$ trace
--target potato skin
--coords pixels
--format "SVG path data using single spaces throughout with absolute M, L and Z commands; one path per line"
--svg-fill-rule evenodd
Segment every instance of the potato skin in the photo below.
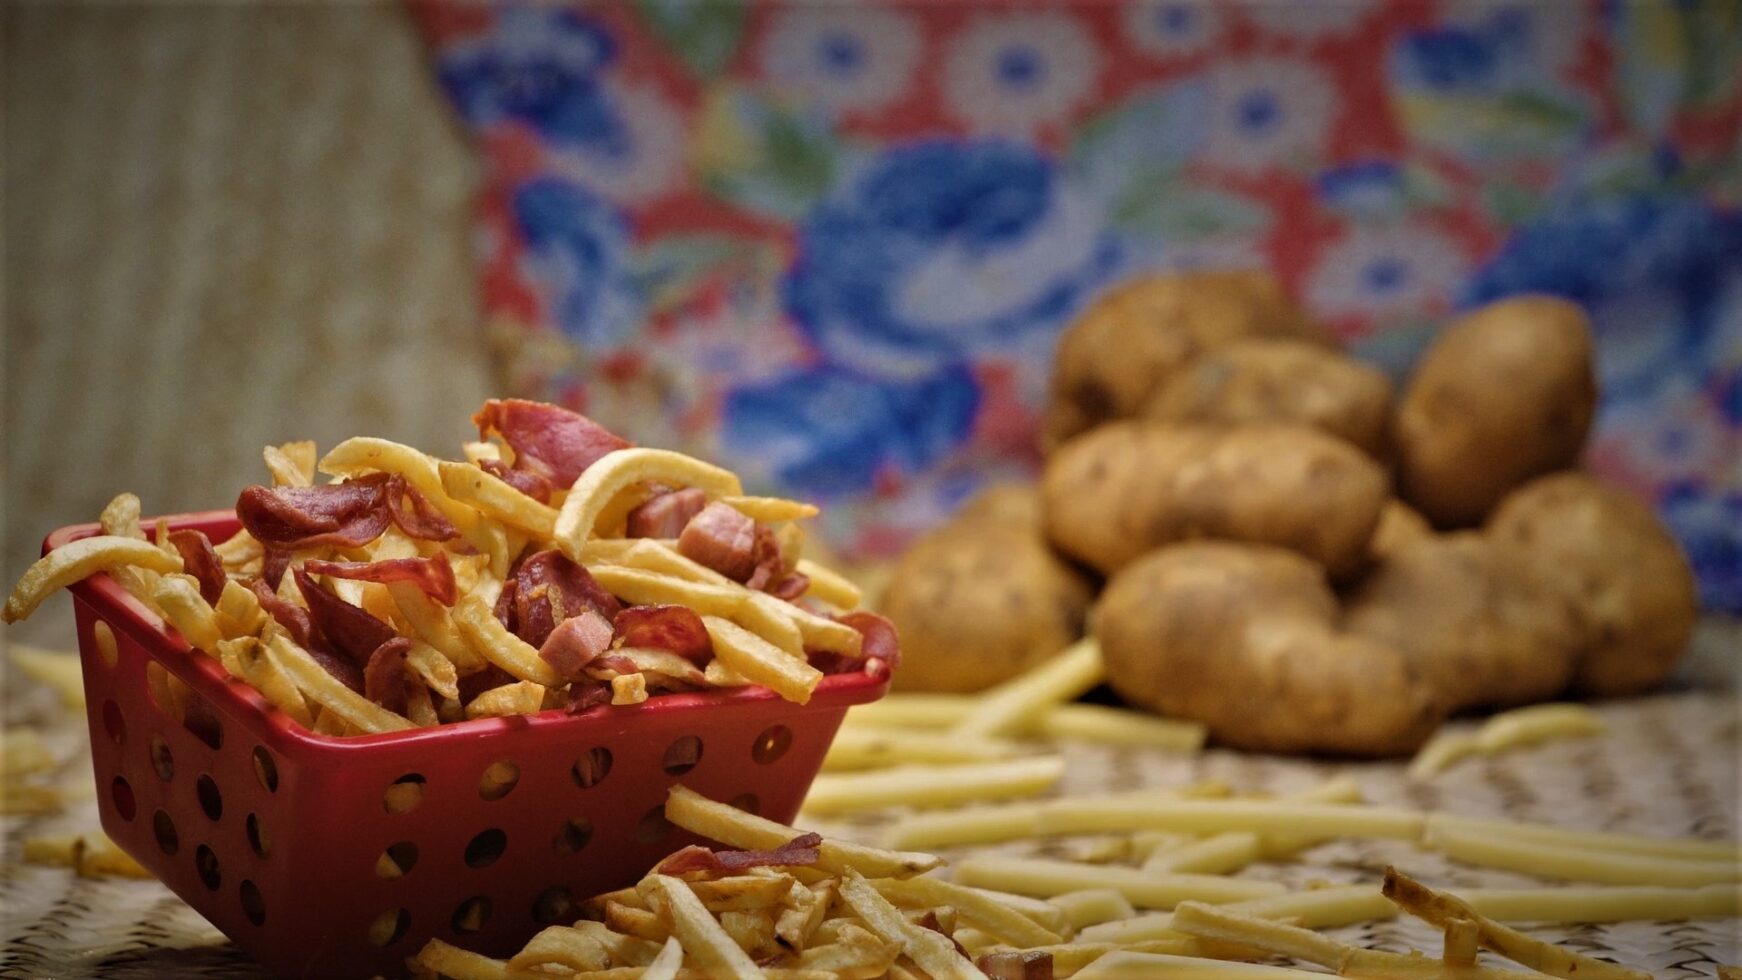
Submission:
M 1539 580 L 1519 555 L 1475 532 L 1461 532 L 1402 544 L 1362 580 L 1345 607 L 1344 629 L 1402 652 L 1452 711 L 1475 707 L 1507 707 L 1550 699 L 1566 687 L 1586 640 L 1583 626 L 1570 604 L 1554 588 Z
M 1056 352 L 1042 442 L 1049 448 L 1104 422 L 1134 416 L 1157 383 L 1203 352 L 1248 336 L 1279 336 L 1326 341 L 1275 280 L 1258 271 L 1194 271 L 1150 275 L 1128 281 L 1103 294 L 1062 333 Z
M 897 689 L 945 692 L 974 692 L 1005 680 L 1054 655 L 1081 636 L 1094 591 L 1085 577 L 1050 551 L 1033 515 L 999 513 L 997 508 L 1020 502 L 1019 494 L 985 495 L 981 511 L 973 508 L 916 541 L 896 564 L 880 610 L 894 622 L 902 641 L 903 662 L 893 678 Z
M 1094 617 L 1112 688 L 1126 701 L 1166 715 L 1202 721 L 1219 742 L 1249 750 L 1383 756 L 1407 753 L 1418 747 L 1445 717 L 1445 710 L 1406 656 L 1390 646 L 1336 631 L 1337 603 L 1318 565 L 1290 551 L 1265 545 L 1204 541 L 1161 547 L 1114 575 L 1097 605 Z
M 1199 356 L 1185 367 L 1162 378 L 1141 409 L 1142 418 L 1165 422 L 1287 422 L 1312 426 L 1348 441 L 1379 460 L 1387 456 L 1393 393 L 1390 380 L 1379 370 L 1338 352 L 1296 339 L 1255 338 L 1237 341 Z
M 1109 574 L 1155 547 L 1184 540 L 1209 538 L 1272 544 L 1290 548 L 1324 565 L 1335 579 L 1358 572 L 1388 493 L 1387 475 L 1378 464 L 1350 444 L 1305 426 L 1251 425 L 1230 428 L 1126 421 L 1109 424 L 1068 442 L 1049 461 L 1041 484 L 1048 537 L 1063 553 Z
M 1572 465 L 1578 458 L 1590 428 L 1597 396 L 1588 319 L 1577 305 L 1549 296 L 1519 296 L 1491 303 L 1451 324 L 1424 354 L 1402 396 L 1395 424 L 1399 494 L 1438 527 L 1477 526 L 1509 490 L 1527 479 Z
M 1625 491 L 1605 485 L 1583 473 L 1567 472 L 1539 478 L 1517 489 L 1504 500 L 1489 521 L 1487 533 L 1495 541 L 1518 552 L 1540 578 L 1565 596 L 1584 623 L 1590 640 L 1575 670 L 1574 686 L 1587 693 L 1606 696 L 1642 692 L 1659 684 L 1674 668 L 1688 644 L 1698 612 L 1697 582 L 1681 547 L 1646 504 Z
M 1430 538 L 1434 535 L 1433 529 L 1421 515 L 1400 500 L 1392 499 L 1384 503 L 1378 524 L 1368 545 L 1368 555 L 1370 563 L 1378 563 L 1413 543 Z

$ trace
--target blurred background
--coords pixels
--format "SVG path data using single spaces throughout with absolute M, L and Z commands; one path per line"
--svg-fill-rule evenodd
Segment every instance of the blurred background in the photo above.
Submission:
M 1604 397 L 1587 463 L 1654 501 L 1696 561 L 1708 605 L 1742 608 L 1742 3 L 1417 3 L 861 4 L 706 1 L 560 7 L 16 4 L 4 6 L 4 577 L 16 578 L 50 528 L 90 520 L 116 491 L 135 490 L 151 513 L 223 507 L 259 475 L 263 443 L 370 432 L 451 454 L 486 395 L 512 393 L 563 401 L 640 440 L 724 457 L 767 487 L 830 500 L 833 542 L 858 554 L 885 554 L 959 505 L 983 480 L 1032 471 L 1052 346 L 1062 328 L 1111 282 L 1158 267 L 1264 267 L 1354 352 L 1400 377 L 1440 324 L 1463 307 L 1519 291 L 1572 297 L 1594 317 Z

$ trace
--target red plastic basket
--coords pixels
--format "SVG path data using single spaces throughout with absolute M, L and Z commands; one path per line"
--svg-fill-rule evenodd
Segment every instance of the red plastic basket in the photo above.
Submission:
M 859 673 L 826 677 L 803 707 L 761 688 L 659 696 L 639 705 L 473 721 L 420 730 L 350 738 L 323 737 L 304 730 L 183 640 L 104 574 L 73 586 L 101 822 L 109 836 L 261 964 L 282 976 L 340 978 L 401 974 L 405 959 L 433 937 L 498 956 L 517 949 L 543 925 L 577 918 L 576 900 L 632 883 L 670 851 L 696 840 L 663 821 L 666 788 L 676 783 L 786 823 L 794 817 L 849 706 L 880 698 L 888 680 Z M 161 669 L 176 677 L 207 703 L 217 724 L 192 731 L 155 702 L 146 674 Z M 196 528 L 221 541 L 238 527 L 233 513 L 215 512 L 171 518 L 171 528 Z M 43 550 L 101 532 L 93 524 L 51 533 Z M 484 773 L 518 775 L 506 794 L 481 795 Z M 396 799 L 417 801 L 406 812 L 389 812 L 389 788 Z

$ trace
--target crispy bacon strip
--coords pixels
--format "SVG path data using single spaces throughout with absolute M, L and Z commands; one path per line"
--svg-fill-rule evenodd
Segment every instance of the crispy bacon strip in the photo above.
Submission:
M 796 571 L 784 573 L 772 581 L 764 589 L 776 597 L 790 601 L 802 596 L 808 589 L 810 585 L 810 577 Z
M 307 605 L 313 632 L 314 645 L 342 655 L 360 668 L 367 664 L 371 656 L 379 647 L 398 636 L 392 627 L 365 611 L 320 588 L 303 568 L 294 568 L 292 572 Z
M 613 693 L 610 683 L 602 681 L 576 681 L 567 688 L 568 703 L 566 710 L 572 714 L 579 714 L 601 705 L 607 705 L 612 701 Z
M 309 647 L 311 632 L 311 623 L 307 611 L 294 603 L 283 600 L 264 580 L 256 579 L 247 583 L 258 599 L 262 607 L 288 634 L 299 646 Z
M 807 833 L 799 836 L 773 850 L 737 850 L 717 851 L 694 845 L 681 849 L 664 860 L 659 866 L 659 873 L 674 876 L 697 871 L 724 875 L 735 874 L 758 866 L 810 866 L 818 862 L 821 834 Z
M 589 608 L 611 622 L 622 608 L 620 602 L 600 585 L 586 569 L 553 549 L 532 554 L 520 563 L 498 599 L 496 614 L 506 627 L 531 645 L 542 646 L 554 628 L 565 619 Z
M 486 459 L 477 463 L 481 468 L 512 486 L 524 494 L 542 503 L 549 503 L 552 491 L 551 483 L 540 475 L 529 470 L 517 470 L 509 467 L 498 460 Z
M 235 509 L 244 527 L 263 544 L 287 548 L 325 546 L 358 547 L 377 538 L 392 521 L 387 495 L 387 484 L 395 478 L 388 474 L 371 474 L 343 483 L 302 487 L 253 485 L 242 490 Z
M 367 698 L 390 711 L 404 714 L 407 707 L 411 677 L 407 665 L 407 654 L 413 645 L 410 639 L 396 636 L 377 647 L 369 656 L 363 671 L 364 693 Z
M 539 649 L 539 656 L 567 680 L 572 681 L 583 677 L 582 671 L 610 649 L 613 633 L 612 623 L 591 608 L 566 619 L 552 629 Z
M 376 582 L 410 581 L 417 584 L 425 594 L 444 605 L 451 606 L 458 600 L 458 590 L 451 564 L 445 552 L 437 552 L 434 556 L 391 559 L 368 562 L 328 561 L 311 559 L 304 562 L 303 567 L 309 574 Z
M 184 570 L 198 579 L 201 597 L 209 604 L 216 604 L 223 592 L 227 577 L 224 567 L 210 540 L 203 532 L 196 530 L 176 530 L 167 535 L 169 543 L 177 549 L 183 560 Z
M 513 469 L 532 472 L 554 486 L 567 487 L 590 465 L 609 452 L 630 447 L 631 443 L 582 415 L 554 405 L 518 399 L 490 399 L 473 418 L 482 438 L 496 434 L 513 449 L 515 456 Z
M 621 638 L 621 646 L 663 649 L 703 666 L 712 656 L 712 643 L 701 618 L 694 610 L 679 605 L 643 605 L 623 608 L 613 620 L 614 633 Z
M 468 703 L 485 691 L 507 684 L 515 683 L 518 679 L 492 663 L 482 671 L 460 677 L 457 685 L 461 703 Z
M 688 523 L 706 507 L 706 493 L 702 490 L 694 487 L 660 493 L 629 511 L 626 520 L 626 536 L 633 538 L 645 537 L 664 538 L 676 538 Z
M 861 656 L 865 659 L 882 659 L 892 668 L 899 667 L 901 658 L 899 637 L 895 626 L 889 619 L 875 612 L 861 610 L 833 617 L 838 621 L 857 630 L 862 636 Z
M 759 559 L 757 523 L 726 503 L 716 502 L 705 507 L 685 525 L 678 539 L 678 550 L 682 555 L 738 582 L 746 582 L 757 569 Z
M 389 481 L 387 500 L 392 521 L 409 536 L 429 541 L 447 541 L 458 536 L 459 530 L 415 488 L 396 475 Z

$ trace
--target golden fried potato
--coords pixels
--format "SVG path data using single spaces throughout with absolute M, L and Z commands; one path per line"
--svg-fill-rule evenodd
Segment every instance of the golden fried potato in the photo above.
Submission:
M 1239 340 L 1196 358 L 1185 367 L 1162 378 L 1140 410 L 1141 417 L 1162 422 L 1292 422 L 1315 427 L 1350 442 L 1376 458 L 1385 458 L 1388 449 L 1392 394 L 1391 381 L 1376 368 L 1323 346 L 1290 338 L 1255 338 Z
M 1269 424 L 1228 427 L 1126 421 L 1109 424 L 1066 443 L 1049 461 L 1041 484 L 1047 535 L 1062 552 L 1109 574 L 1153 548 L 1178 541 L 1206 538 L 1273 544 L 1292 549 L 1324 565 L 1334 578 L 1344 578 L 1359 570 L 1389 490 L 1385 472 L 1375 461 L 1348 443 L 1307 426 Z
M 1344 629 L 1401 651 L 1433 686 L 1449 709 L 1514 706 L 1552 698 L 1566 687 L 1586 638 L 1582 625 L 1567 600 L 1536 577 L 1520 556 L 1473 531 L 1417 540 L 1393 552 L 1362 580 L 1346 605 Z
M 1173 545 L 1151 552 L 1112 577 L 1093 614 L 1111 686 L 1123 699 L 1166 715 L 1203 722 L 1222 743 L 1251 750 L 1384 756 L 1410 752 L 1421 744 L 1446 716 L 1431 685 L 1404 654 L 1387 644 L 1337 630 L 1338 604 L 1319 566 L 1291 551 L 1267 545 L 1204 541 Z
M 1093 591 L 1087 578 L 1053 553 L 1044 540 L 1032 507 L 1021 505 L 1022 491 L 997 488 L 983 495 L 957 518 L 917 540 L 895 565 L 880 610 L 894 622 L 901 639 L 904 660 L 894 679 L 898 689 L 952 692 L 976 692 L 1017 675 L 1081 638 Z
M 1540 578 L 1567 597 L 1589 632 L 1590 642 L 1575 670 L 1574 685 L 1585 692 L 1602 695 L 1634 693 L 1652 688 L 1671 672 L 1687 645 L 1698 610 L 1697 583 L 1681 547 L 1647 505 L 1625 491 L 1605 485 L 1582 473 L 1570 472 L 1545 476 L 1522 486 L 1507 497 L 1491 517 L 1487 532 L 1495 541 L 1517 550 Z
M 1103 294 L 1065 330 L 1058 345 L 1051 382 L 1051 399 L 1044 424 L 1044 441 L 1051 447 L 1106 421 L 1134 416 L 1158 383 L 1203 352 L 1254 335 L 1316 339 L 1322 337 L 1274 279 L 1258 271 L 1197 271 L 1155 274 L 1128 281 Z
M 1529 478 L 1568 467 L 1578 459 L 1590 427 L 1597 396 L 1589 322 L 1580 308 L 1564 300 L 1546 296 L 1520 296 L 1488 304 L 1448 326 L 1423 356 L 1403 393 L 1395 424 L 1399 494 L 1438 527 L 1477 526 L 1510 489 Z

